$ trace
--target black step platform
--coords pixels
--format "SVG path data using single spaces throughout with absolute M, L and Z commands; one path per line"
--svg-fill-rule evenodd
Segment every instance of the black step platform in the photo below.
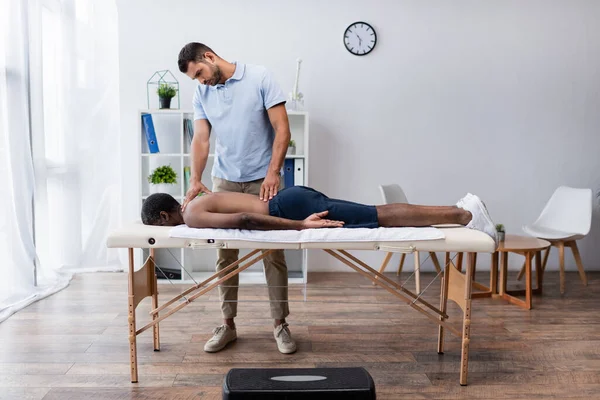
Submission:
M 302 400 L 306 399 L 315 400 L 321 399 L 336 400 L 340 399 L 349 400 L 375 400 L 376 396 L 374 382 L 367 370 L 363 368 L 288 368 L 282 369 L 278 368 L 270 369 L 258 368 L 254 369 L 234 368 L 229 371 L 225 377 L 223 387 L 223 400 Z

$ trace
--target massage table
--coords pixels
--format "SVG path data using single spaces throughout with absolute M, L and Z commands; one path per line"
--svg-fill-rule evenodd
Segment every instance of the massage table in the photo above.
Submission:
M 438 353 L 443 354 L 445 329 L 462 339 L 461 365 L 459 381 L 462 386 L 467 384 L 468 364 L 471 318 L 471 295 L 474 264 L 476 253 L 493 253 L 496 247 L 494 241 L 486 234 L 460 226 L 448 226 L 417 228 L 395 228 L 357 229 L 339 228 L 311 229 L 299 231 L 254 231 L 214 229 L 192 229 L 186 226 L 172 227 L 149 226 L 135 221 L 114 231 L 107 237 L 107 248 L 127 248 L 129 259 L 128 288 L 128 316 L 131 383 L 138 383 L 136 336 L 152 327 L 154 351 L 160 351 L 159 323 L 188 304 L 259 261 L 275 249 L 301 249 L 322 250 L 381 287 L 438 325 Z M 154 253 L 157 248 L 221 249 L 248 249 L 250 253 L 209 278 L 196 284 L 162 305 L 158 305 L 158 292 Z M 439 308 L 422 299 L 420 294 L 416 294 L 380 273 L 348 252 L 353 250 L 371 250 L 384 252 L 411 253 L 417 251 L 446 253 L 446 260 L 442 278 Z M 136 306 L 147 297 L 151 297 L 152 307 L 152 321 L 139 329 L 136 325 Z M 462 331 L 448 323 L 447 300 L 453 300 L 463 312 Z M 468 253 L 466 273 L 459 271 L 450 260 L 450 253 Z M 135 271 L 134 249 L 149 249 L 149 255 L 141 267 Z

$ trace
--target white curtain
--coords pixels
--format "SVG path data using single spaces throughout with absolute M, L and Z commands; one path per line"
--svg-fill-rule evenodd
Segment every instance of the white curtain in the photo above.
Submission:
M 109 271 L 122 270 L 118 252 L 105 248 L 106 234 L 119 222 L 120 196 L 117 12 L 115 0 L 0 0 L 0 174 L 7 178 L 0 193 L 0 252 L 4 261 L 0 264 L 0 322 L 28 304 L 60 290 L 68 285 L 73 272 Z

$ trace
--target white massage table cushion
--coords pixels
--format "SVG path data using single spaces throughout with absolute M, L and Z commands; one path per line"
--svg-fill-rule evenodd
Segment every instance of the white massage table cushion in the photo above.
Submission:
M 487 235 L 481 232 L 461 227 L 436 228 L 432 227 L 416 228 L 378 228 L 374 229 L 360 228 L 355 229 L 339 228 L 310 229 L 299 231 L 255 231 L 232 229 L 195 229 L 182 225 L 175 227 L 147 226 L 138 221 L 126 225 L 111 233 L 107 239 L 107 246 L 111 248 L 217 248 L 260 249 L 299 249 L 303 248 L 324 249 L 371 250 L 394 251 L 406 251 L 410 249 L 419 251 L 482 252 L 493 252 L 495 248 L 494 241 Z

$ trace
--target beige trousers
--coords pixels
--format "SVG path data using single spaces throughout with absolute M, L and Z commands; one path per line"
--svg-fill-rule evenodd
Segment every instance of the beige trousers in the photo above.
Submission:
M 275 250 L 263 259 L 264 270 L 268 287 L 268 292 L 270 301 L 271 317 L 275 319 L 283 319 L 289 315 L 288 298 L 288 273 L 283 250 Z M 238 297 L 239 275 L 236 275 L 219 286 L 220 299 L 223 318 L 233 318 L 237 316 L 237 303 Z M 247 182 L 234 182 L 219 178 L 213 176 L 213 192 L 236 192 L 253 194 L 258 196 L 263 179 Z M 218 258 L 216 266 L 217 273 L 239 259 L 239 249 L 218 249 Z M 279 189 L 284 188 L 282 180 Z

